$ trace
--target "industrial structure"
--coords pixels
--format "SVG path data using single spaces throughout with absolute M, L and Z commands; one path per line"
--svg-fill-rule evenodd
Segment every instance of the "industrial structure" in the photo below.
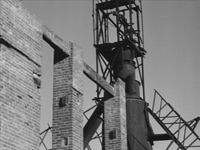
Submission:
M 143 61 L 146 51 L 144 48 L 144 38 L 143 23 L 142 4 L 141 0 L 93 0 L 93 17 L 94 45 L 96 52 L 96 71 L 91 68 L 83 59 L 83 51 L 76 43 L 66 42 L 38 20 L 25 9 L 19 0 L 0 0 L 0 88 L 0 148 L 3 150 L 39 150 L 39 145 L 43 146 L 47 150 L 44 140 L 46 135 L 50 130 L 52 133 L 52 150 L 70 150 L 91 149 L 90 142 L 95 139 L 99 139 L 102 150 L 152 150 L 155 141 L 169 140 L 169 146 L 164 149 L 169 150 L 175 144 L 177 149 L 186 150 L 200 147 L 200 137 L 196 134 L 195 129 L 200 119 L 199 117 L 189 121 L 185 121 L 175 109 L 156 91 L 155 92 L 152 108 L 150 108 L 145 96 L 144 69 Z M 50 45 L 54 51 L 53 107 L 53 121 L 52 126 L 40 133 L 41 137 L 39 140 L 40 114 L 40 108 L 41 102 L 39 90 L 41 82 L 40 77 L 41 75 L 42 41 Z M 94 98 L 95 106 L 85 111 L 83 109 L 83 74 L 97 84 L 97 96 Z M 166 132 L 161 134 L 155 134 L 151 125 L 149 118 L 150 114 Z M 92 115 L 88 119 L 86 115 L 88 111 L 92 111 Z M 84 114 L 88 120 L 84 125 Z

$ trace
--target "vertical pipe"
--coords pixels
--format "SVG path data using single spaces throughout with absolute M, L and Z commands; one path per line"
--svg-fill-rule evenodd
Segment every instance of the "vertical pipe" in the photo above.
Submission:
M 153 103 L 152 110 L 154 113 L 155 103 L 156 95 L 156 91 L 154 91 L 154 96 Z
M 141 34 L 140 27 L 140 21 L 139 16 L 140 18 L 139 13 L 139 7 L 137 4 L 136 9 L 137 7 L 136 11 L 137 21 L 137 26 L 138 36 L 137 34 L 138 42 L 138 46 L 141 47 L 140 34 Z M 142 90 L 143 94 L 142 92 L 143 96 L 143 100 L 145 101 L 145 93 L 144 89 L 145 91 L 144 86 L 144 68 L 143 64 L 144 66 L 143 61 L 143 57 L 141 57 L 142 70 L 141 71 L 139 67 L 138 70 L 140 71 L 141 77 L 140 75 L 141 78 Z
M 94 14 L 95 16 L 94 10 L 95 12 L 94 7 L 95 9 L 94 4 L 94 0 L 92 0 L 92 10 L 93 24 L 93 42 L 95 45 L 95 39 L 96 41 L 95 36 L 96 28 L 95 23 L 95 19 Z
M 144 32 L 143 19 L 142 6 L 142 2 L 143 1 L 139 0 L 140 1 L 141 13 L 141 24 L 142 30 L 141 28 L 142 32 L 142 36 L 143 44 L 143 49 L 144 47 Z M 142 56 L 141 60 L 142 58 L 142 65 L 143 63 L 142 67 L 143 81 L 143 96 L 144 102 L 146 100 L 145 93 L 145 86 L 144 73 L 144 61 Z
M 96 39 L 95 44 L 97 44 L 98 46 L 99 42 L 99 33 L 98 35 L 99 31 L 99 27 L 98 29 L 99 24 L 98 15 L 99 17 L 99 12 L 96 8 Z M 96 50 L 96 72 L 99 73 L 99 61 L 98 63 L 99 59 L 99 55 L 97 49 Z M 97 84 L 97 91 L 96 89 L 97 94 L 97 98 L 99 98 L 99 91 L 98 93 L 99 89 L 99 87 Z
M 117 40 L 119 43 L 120 39 L 119 34 L 120 30 L 119 25 L 119 15 L 116 15 L 116 19 L 117 27 Z M 119 13 L 118 2 L 117 0 L 116 5 L 116 13 Z
M 129 15 L 130 25 L 130 29 L 131 29 L 133 24 L 131 23 L 133 23 L 132 20 L 132 9 L 131 0 L 129 0 Z

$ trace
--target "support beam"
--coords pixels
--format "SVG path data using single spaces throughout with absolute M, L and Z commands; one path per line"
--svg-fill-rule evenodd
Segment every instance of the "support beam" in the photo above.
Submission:
M 115 94 L 113 87 L 104 79 L 98 74 L 86 63 L 84 63 L 84 71 L 83 71 L 86 76 L 102 88 L 106 91 L 112 96 L 116 95 Z
M 100 125 L 102 121 L 101 116 L 103 113 L 103 105 L 101 104 L 99 104 L 96 108 L 88 121 L 84 127 L 84 149 L 85 149 L 93 136 L 97 130 Z
M 170 135 L 166 134 L 156 134 L 149 136 L 149 139 L 153 141 L 161 141 L 168 140 L 172 140 L 172 137 Z
M 60 61 L 64 59 L 70 55 L 70 44 L 65 42 L 64 40 L 63 40 L 51 30 L 46 26 L 43 26 L 43 40 L 49 44 L 54 50 L 54 64 L 55 64 Z

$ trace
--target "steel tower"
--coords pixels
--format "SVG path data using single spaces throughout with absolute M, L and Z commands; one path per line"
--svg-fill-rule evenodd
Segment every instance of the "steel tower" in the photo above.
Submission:
M 141 0 L 93 0 L 93 19 L 94 45 L 96 49 L 96 71 L 106 80 L 111 83 L 115 82 L 113 71 L 114 64 L 118 58 L 118 54 L 123 52 L 123 49 L 130 48 L 134 50 L 135 54 L 135 64 L 137 79 L 141 84 L 142 99 L 145 100 L 144 72 L 143 57 L 146 51 L 144 49 L 144 39 L 143 28 L 142 5 Z M 97 99 L 101 98 L 101 88 L 97 87 Z M 119 61 L 123 61 L 123 57 L 122 59 Z
M 131 91 L 135 91 L 135 96 L 141 100 L 145 102 L 145 95 L 144 72 L 144 65 L 143 60 L 146 52 L 144 49 L 143 19 L 142 14 L 142 5 L 141 0 L 93 0 L 93 32 L 94 46 L 96 50 L 96 72 L 110 84 L 115 84 L 116 78 L 121 76 L 122 80 L 124 80 L 126 84 L 126 93 L 134 93 Z M 94 99 L 96 103 L 96 108 L 91 117 L 88 121 L 84 129 L 84 148 L 86 147 L 99 126 L 100 126 L 101 122 L 104 122 L 104 118 L 103 109 L 104 101 L 108 99 L 110 94 L 104 93 L 101 87 L 97 85 L 97 95 Z M 125 78 L 126 73 L 118 73 L 118 66 L 122 66 L 124 69 L 124 63 L 128 63 L 135 67 L 130 69 L 134 71 L 130 73 L 132 80 Z M 97 133 L 96 138 L 100 138 L 103 150 L 104 148 L 104 125 L 102 125 L 102 133 Z M 137 89 L 134 88 L 137 83 Z
M 144 57 L 146 53 L 144 46 L 144 38 L 143 21 L 142 4 L 141 0 L 93 0 L 93 33 L 94 45 L 96 52 L 96 72 L 100 81 L 102 80 L 106 81 L 111 85 L 115 84 L 117 77 L 120 77 L 126 84 L 126 96 L 131 96 L 146 104 L 145 93 L 144 70 Z M 166 150 L 170 149 L 175 142 L 177 149 L 183 149 L 185 150 L 191 148 L 200 147 L 200 139 L 194 130 L 200 119 L 198 117 L 188 122 L 186 122 L 164 98 L 156 91 L 152 108 L 145 108 L 146 110 L 143 116 L 146 118 L 146 128 L 140 128 L 146 130 L 147 127 L 148 133 L 146 143 L 153 145 L 155 141 L 172 140 Z M 112 96 L 102 88 L 104 87 L 97 85 L 96 96 L 94 99 L 95 105 L 84 112 L 85 116 L 88 120 L 84 127 L 84 149 L 90 150 L 89 142 L 95 139 L 99 139 L 101 145 L 103 150 L 105 149 L 104 120 L 104 102 Z M 154 134 L 149 121 L 148 114 L 151 114 L 154 119 L 156 120 L 166 133 L 162 134 Z M 127 63 L 134 66 L 130 69 L 134 70 L 131 77 L 134 78 L 134 82 L 126 78 L 126 74 L 123 69 Z M 87 113 L 93 111 L 91 116 L 87 118 Z M 41 138 L 41 144 L 45 145 L 43 141 L 45 138 Z M 49 127 L 46 131 L 44 137 L 51 128 Z M 127 102 L 132 105 L 129 101 L 127 97 Z M 160 100 L 155 100 L 159 96 Z M 128 110 L 133 109 L 130 106 Z M 135 90 L 134 94 L 131 93 Z M 135 123 L 131 123 L 131 126 Z M 137 147 L 136 149 L 141 149 Z M 121 70 L 121 72 L 117 71 Z

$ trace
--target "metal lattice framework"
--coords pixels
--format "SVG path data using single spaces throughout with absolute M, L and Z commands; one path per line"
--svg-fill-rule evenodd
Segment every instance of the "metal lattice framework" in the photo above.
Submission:
M 93 33 L 94 45 L 96 49 L 96 73 L 99 75 L 111 85 L 116 81 L 113 74 L 113 64 L 116 58 L 117 54 L 124 50 L 117 47 L 128 47 L 135 50 L 136 56 L 134 59 L 135 63 L 136 71 L 136 78 L 141 84 L 140 89 L 141 95 L 141 99 L 145 100 L 144 74 L 143 56 L 145 52 L 144 47 L 143 22 L 142 11 L 142 5 L 141 0 L 93 0 Z M 104 150 L 104 129 L 103 120 L 104 116 L 103 113 L 103 109 L 104 101 L 109 98 L 109 94 L 104 92 L 104 90 L 97 84 L 97 96 L 93 99 L 96 105 L 83 112 L 87 120 L 88 120 L 84 128 L 84 144 L 84 148 L 91 149 L 85 138 L 89 138 L 89 142 L 93 140 L 98 139 Z M 95 129 L 96 133 L 87 132 L 90 124 L 92 123 L 96 123 L 96 120 L 98 123 Z M 41 139 L 41 145 L 47 149 L 44 143 L 44 139 L 46 135 L 49 130 L 47 130 L 42 133 L 45 134 Z M 87 113 L 91 114 L 93 112 L 90 118 L 87 117 Z M 92 139 L 90 136 L 86 136 L 87 133 L 92 134 Z M 90 119 L 93 117 L 95 119 Z
M 148 110 L 149 112 L 153 117 L 166 132 L 172 140 L 168 146 L 167 146 L 166 150 L 170 150 L 172 148 L 172 144 L 174 143 L 177 145 L 175 149 L 180 150 L 178 149 L 184 150 L 196 148 L 200 148 L 200 139 L 196 132 L 195 133 L 195 129 L 200 119 L 200 117 L 198 117 L 190 121 L 185 121 L 180 115 L 164 98 L 155 90 L 153 103 L 152 108 L 152 109 L 149 108 Z
M 112 69 L 112 66 L 116 56 L 121 51 L 115 48 L 123 45 L 136 48 L 137 50 L 136 65 L 138 77 L 137 79 L 141 83 L 143 99 L 145 99 L 144 78 L 144 71 L 143 58 L 140 51 L 144 52 L 144 41 L 143 30 L 142 5 L 141 0 L 93 0 L 93 19 L 94 45 L 96 48 L 96 69 L 97 73 L 101 75 L 107 81 L 112 84 L 114 81 Z M 101 98 L 102 89 L 97 86 L 97 98 Z
M 113 63 L 115 62 L 116 56 L 119 52 L 120 54 L 123 49 L 117 49 L 117 47 L 129 46 L 128 47 L 136 49 L 137 56 L 134 60 L 136 63 L 136 73 L 137 79 L 141 84 L 140 89 L 141 95 L 141 99 L 145 101 L 145 91 L 144 74 L 143 53 L 145 53 L 144 46 L 144 39 L 142 5 L 141 0 L 93 0 L 93 34 L 94 44 L 96 51 L 96 72 L 111 85 L 113 85 L 115 81 L 113 73 Z M 199 117 L 187 122 L 181 117 L 169 103 L 155 90 L 153 105 L 152 109 L 148 108 L 148 111 L 166 132 L 165 135 L 154 136 L 154 139 L 159 138 L 167 140 L 172 139 L 168 146 L 165 150 L 169 150 L 172 146 L 173 143 L 176 143 L 177 149 L 181 149 L 186 150 L 186 149 L 200 147 L 200 139 L 196 132 L 194 131 L 200 119 Z M 104 93 L 104 90 L 97 84 L 97 96 L 92 100 L 95 102 L 94 106 L 85 111 L 84 115 L 87 121 L 86 125 L 87 127 L 87 123 L 93 123 L 99 119 L 97 127 L 94 134 L 92 132 L 92 137 L 89 138 L 89 141 L 95 140 L 97 139 L 102 147 L 102 150 L 104 150 L 104 127 L 103 123 L 104 118 L 103 109 L 104 101 L 109 98 L 109 95 Z M 40 146 L 43 146 L 47 150 L 44 140 L 47 134 L 53 128 L 49 127 L 41 133 L 41 139 Z M 84 148 L 91 150 L 91 148 L 88 143 L 84 143 Z M 97 117 L 94 120 L 90 119 L 93 117 Z M 89 113 L 92 117 L 87 117 Z
M 48 128 L 41 132 L 40 135 L 40 144 L 39 142 L 40 149 L 42 147 L 46 150 L 48 150 L 47 146 L 44 141 L 46 137 L 48 134 L 48 133 L 52 133 L 52 126 L 51 128 L 49 124 L 48 123 Z
M 96 130 L 94 135 L 90 140 L 90 141 L 97 140 L 98 140 L 99 144 L 102 145 L 103 145 L 102 136 L 103 136 L 102 131 L 103 130 L 97 131 L 99 130 Z M 88 114 L 90 114 L 90 113 L 95 111 L 97 109 L 98 105 L 101 105 L 97 103 L 95 105 L 88 109 L 84 112 L 84 116 L 88 122 L 89 120 Z M 89 150 L 93 150 L 92 149 L 89 144 L 85 147 Z M 103 121 L 103 118 L 99 118 L 102 119 Z
M 113 64 L 116 58 L 117 54 L 122 52 L 123 49 L 119 51 L 118 47 L 124 46 L 128 46 L 131 48 L 137 49 L 137 56 L 134 61 L 136 62 L 136 71 L 137 79 L 141 84 L 142 99 L 145 100 L 144 75 L 143 55 L 141 53 L 145 52 L 144 47 L 143 23 L 142 10 L 142 5 L 141 0 L 93 0 L 93 33 L 94 45 L 96 49 L 96 72 L 109 83 L 112 85 L 115 81 L 113 73 Z M 106 96 L 102 88 L 97 85 L 97 95 L 94 99 L 96 103 L 96 109 L 98 109 L 99 105 L 103 105 L 103 100 L 104 102 Z M 101 117 L 102 121 L 101 132 L 96 134 L 92 139 L 98 138 L 104 150 L 104 127 L 103 122 L 104 114 L 103 116 L 103 109 L 101 115 L 100 112 L 98 117 Z

